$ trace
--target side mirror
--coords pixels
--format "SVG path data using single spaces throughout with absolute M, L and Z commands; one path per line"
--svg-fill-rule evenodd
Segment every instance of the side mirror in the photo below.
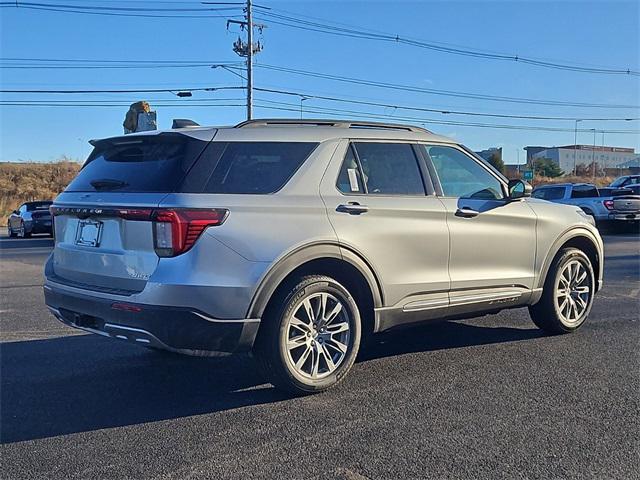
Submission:
M 508 186 L 509 198 L 514 199 L 530 197 L 532 192 L 532 186 L 527 182 L 523 180 L 519 179 L 513 179 L 508 181 Z

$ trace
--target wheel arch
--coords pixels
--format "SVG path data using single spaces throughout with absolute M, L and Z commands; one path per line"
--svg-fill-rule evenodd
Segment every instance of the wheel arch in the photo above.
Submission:
M 345 286 L 354 297 L 359 306 L 364 305 L 362 314 L 364 325 L 363 332 L 367 330 L 373 330 L 374 316 L 374 309 L 383 305 L 383 293 L 381 285 L 372 267 L 360 254 L 336 243 L 318 243 L 298 248 L 282 257 L 274 263 L 263 277 L 255 293 L 249 308 L 247 318 L 262 318 L 272 299 L 276 297 L 279 290 L 286 287 L 290 279 L 310 274 L 321 274 L 329 276 Z
M 536 286 L 541 290 L 543 286 L 551 264 L 561 250 L 565 248 L 573 247 L 577 248 L 585 253 L 591 262 L 594 269 L 594 276 L 596 280 L 596 289 L 599 289 L 602 281 L 603 258 L 604 254 L 602 244 L 596 236 L 586 228 L 579 227 L 573 228 L 565 232 L 557 239 L 549 250 L 542 266 L 541 273 Z

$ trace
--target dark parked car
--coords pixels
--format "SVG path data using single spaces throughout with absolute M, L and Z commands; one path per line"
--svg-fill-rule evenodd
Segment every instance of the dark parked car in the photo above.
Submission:
M 52 220 L 49 208 L 53 202 L 50 201 L 39 201 L 35 202 L 28 202 L 21 205 L 18 210 L 13 211 L 8 220 L 8 232 L 10 237 L 30 237 L 32 234 L 45 233 L 52 235 Z

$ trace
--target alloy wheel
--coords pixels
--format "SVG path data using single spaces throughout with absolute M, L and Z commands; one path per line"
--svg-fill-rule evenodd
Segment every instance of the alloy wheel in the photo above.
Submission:
M 288 360 L 298 374 L 304 377 L 316 380 L 332 374 L 343 362 L 347 355 L 351 334 L 351 320 L 347 307 L 335 296 L 326 292 L 322 292 L 309 295 L 301 300 L 287 320 L 285 327 L 286 331 L 286 353 Z
M 583 264 L 577 260 L 572 260 L 564 266 L 558 278 L 555 298 L 557 310 L 558 311 L 562 322 L 569 326 L 578 323 L 588 307 L 592 291 L 591 278 Z

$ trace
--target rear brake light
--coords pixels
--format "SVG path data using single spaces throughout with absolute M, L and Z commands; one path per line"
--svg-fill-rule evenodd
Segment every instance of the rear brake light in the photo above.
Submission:
M 603 205 L 609 210 L 613 210 L 614 208 L 614 201 L 612 200 L 605 200 L 604 202 L 603 200 Z
M 225 220 L 228 214 L 228 210 L 224 209 L 161 209 L 153 211 L 154 231 L 154 245 L 156 253 L 161 257 L 173 257 L 185 252 L 191 248 L 202 233 L 208 227 L 221 225 Z

